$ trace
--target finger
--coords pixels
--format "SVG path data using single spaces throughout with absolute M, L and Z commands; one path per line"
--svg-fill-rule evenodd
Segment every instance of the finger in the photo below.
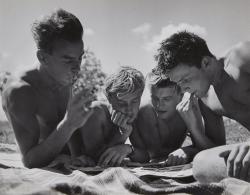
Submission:
M 108 154 L 103 161 L 102 166 L 106 167 L 107 166 L 111 163 L 110 162 L 114 156 L 115 154 L 112 152 Z
M 173 161 L 172 165 L 175 166 L 177 165 L 178 160 L 178 156 L 173 156 L 173 160 L 172 163 Z
M 117 161 L 117 166 L 121 166 L 122 161 L 123 163 L 124 157 L 122 156 L 121 155 Z
M 120 118 L 122 118 L 120 122 L 120 127 L 125 128 L 126 128 L 127 124 L 127 122 L 129 119 L 126 115 L 122 114 L 122 117 Z
M 184 158 L 180 157 L 178 159 L 177 157 L 176 165 L 180 165 L 184 164 Z
M 234 173 L 233 175 L 234 171 L 234 161 L 239 151 L 239 147 L 235 147 L 230 153 L 227 160 L 227 170 L 228 176 L 233 177 Z
M 184 100 L 180 102 L 177 106 L 177 110 L 180 111 L 184 111 L 184 108 L 188 105 L 189 105 L 190 100 L 188 99 L 189 100 Z
M 100 157 L 98 161 L 98 165 L 101 165 L 108 154 L 109 153 L 109 149 L 105 150 L 104 152 Z
M 248 152 L 249 150 L 249 146 L 245 145 L 247 146 L 244 146 L 240 147 L 238 154 L 235 159 L 234 164 L 234 175 L 236 178 L 240 178 L 241 169 L 243 168 L 243 160 Z
M 191 102 L 190 101 L 186 101 L 188 102 L 184 102 L 186 103 L 184 104 L 182 109 L 184 113 L 185 112 L 186 112 L 191 109 Z
M 114 120 L 116 114 L 116 111 L 114 110 L 112 110 L 111 115 L 111 121 L 115 121 Z
M 117 125 L 118 125 L 118 122 L 120 118 L 121 113 L 119 112 L 117 112 L 114 118 L 113 123 Z
M 119 154 L 115 154 L 110 161 L 109 165 L 112 166 L 116 166 L 117 164 L 118 159 L 119 161 L 120 155 Z
M 117 123 L 118 126 L 122 127 L 122 124 L 125 118 L 125 115 L 124 114 L 119 112 L 120 113 Z
M 173 164 L 173 155 L 170 155 L 168 156 L 167 165 L 172 166 Z

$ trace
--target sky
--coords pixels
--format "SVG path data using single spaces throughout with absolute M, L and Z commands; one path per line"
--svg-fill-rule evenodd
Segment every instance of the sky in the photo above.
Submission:
M 186 30 L 194 32 L 204 38 L 207 42 L 209 49 L 217 56 L 222 55 L 227 49 L 241 41 L 245 41 L 250 40 L 250 0 L 132 0 L 0 0 L 0 71 L 10 71 L 15 73 L 25 69 L 28 69 L 37 64 L 36 53 L 36 47 L 31 35 L 30 29 L 33 22 L 40 17 L 49 13 L 57 8 L 62 8 L 72 13 L 78 17 L 82 23 L 85 29 L 84 38 L 85 47 L 94 52 L 96 56 L 101 62 L 103 71 L 108 74 L 112 72 L 122 65 L 133 66 L 145 74 L 151 70 L 155 65 L 154 56 L 161 41 L 179 30 Z M 5 117 L 0 108 L 0 120 Z

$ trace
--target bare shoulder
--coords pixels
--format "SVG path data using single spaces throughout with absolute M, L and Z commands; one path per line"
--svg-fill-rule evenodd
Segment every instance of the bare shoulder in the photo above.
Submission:
M 19 78 L 15 78 L 10 82 L 6 85 L 2 93 L 2 104 L 5 111 L 12 112 L 17 112 L 30 111 L 35 109 L 36 101 L 36 96 L 35 91 L 31 85 L 23 80 Z
M 250 73 L 250 41 L 245 41 L 247 42 L 241 42 L 234 46 L 229 53 L 228 56 L 230 63 L 230 65 L 236 67 L 234 68 L 238 68 L 242 71 L 245 71 L 249 73 Z

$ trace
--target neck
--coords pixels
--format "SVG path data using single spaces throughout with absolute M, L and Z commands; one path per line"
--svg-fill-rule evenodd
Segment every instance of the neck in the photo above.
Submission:
M 57 92 L 62 90 L 65 89 L 66 86 L 64 86 L 61 84 L 55 79 L 53 77 L 49 71 L 42 65 L 40 65 L 38 69 L 38 71 L 39 73 L 43 84 L 54 92 Z
M 212 83 L 210 83 L 214 86 L 220 85 L 223 82 L 225 74 L 224 67 L 224 60 L 222 59 L 220 60 L 216 60 L 214 67 L 215 67 L 215 71 L 213 72 L 212 79 Z

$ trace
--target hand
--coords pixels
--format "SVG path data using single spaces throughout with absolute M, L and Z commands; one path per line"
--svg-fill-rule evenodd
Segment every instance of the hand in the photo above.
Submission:
M 88 156 L 84 155 L 80 155 L 82 156 L 79 156 L 75 158 L 74 157 L 71 161 L 71 163 L 73 166 L 84 167 L 94 167 L 95 165 L 95 163 L 93 159 Z
M 246 181 L 250 181 L 250 144 L 248 143 L 244 143 L 242 144 L 237 145 L 231 150 L 225 151 L 220 154 L 220 156 L 225 158 L 226 162 L 227 171 L 227 175 L 230 177 L 233 177 L 241 179 Z
M 112 122 L 118 126 L 119 126 L 119 131 L 120 129 L 121 134 L 127 134 L 129 136 L 131 134 L 132 130 L 132 125 L 130 124 L 128 124 L 129 117 L 122 113 L 115 110 L 113 110 L 111 116 L 111 118 Z
M 70 127 L 73 131 L 83 126 L 86 122 L 93 112 L 93 110 L 89 107 L 91 103 L 94 99 L 93 100 L 93 96 L 89 95 L 89 90 L 83 89 L 80 92 L 73 96 L 73 92 L 71 91 L 68 103 L 68 105 L 64 119 L 64 121 L 68 123 Z
M 122 145 L 118 145 L 108 148 L 100 157 L 98 163 L 98 165 L 103 166 L 120 166 L 125 157 L 127 157 L 132 151 L 131 147 L 127 144 L 120 144 Z
M 180 149 L 178 149 L 168 155 L 167 164 L 167 165 L 172 166 L 180 165 L 185 164 L 189 161 L 189 158 L 187 154 L 181 147 Z
M 71 159 L 69 155 L 61 154 L 62 155 L 58 155 L 48 166 L 48 167 L 53 168 L 59 165 L 63 165 L 62 164 L 66 167 L 68 167 L 71 163 Z
M 197 125 L 203 129 L 201 130 L 204 130 L 203 126 L 203 122 L 201 113 L 198 102 L 198 98 L 191 94 L 187 92 L 185 92 L 183 96 L 182 100 L 176 107 L 176 109 L 185 122 L 190 132 L 192 129 L 197 129 L 196 127 Z M 195 128 L 194 127 L 195 125 Z

